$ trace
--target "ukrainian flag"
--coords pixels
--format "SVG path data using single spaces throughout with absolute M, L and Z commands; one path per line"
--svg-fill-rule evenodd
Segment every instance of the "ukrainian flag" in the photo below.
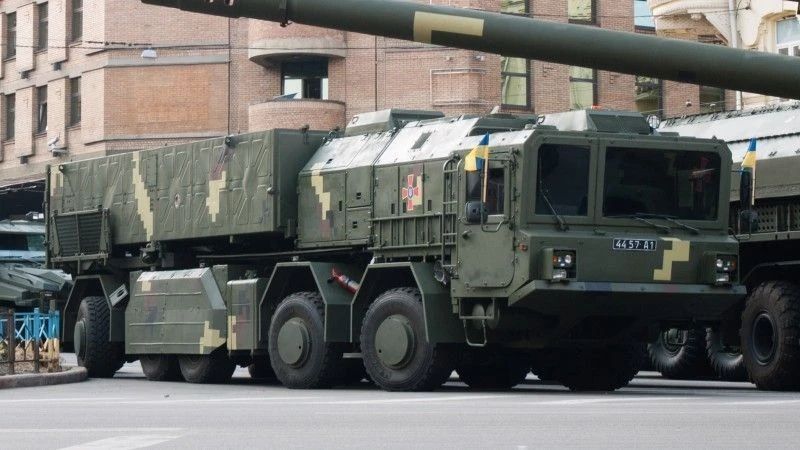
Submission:
M 477 146 L 466 156 L 465 167 L 465 171 L 472 172 L 482 170 L 489 156 L 489 133 L 486 133 Z
M 741 166 L 743 170 L 749 169 L 753 172 L 755 172 L 756 165 L 757 161 L 756 153 L 757 145 L 757 139 L 753 137 L 750 141 L 748 150 L 743 159 Z

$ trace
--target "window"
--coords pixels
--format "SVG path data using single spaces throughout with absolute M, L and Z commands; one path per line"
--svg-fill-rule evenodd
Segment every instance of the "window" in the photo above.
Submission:
M 71 41 L 78 41 L 82 39 L 83 23 L 83 0 L 72 0 L 71 7 Z
M 700 86 L 700 113 L 708 113 L 721 112 L 726 110 L 725 90 L 721 88 L 704 86 Z
M 5 139 L 9 140 L 14 139 L 15 135 L 15 94 L 10 94 L 5 96 L 5 107 L 6 111 L 5 116 Z
M 283 80 L 283 95 L 296 99 L 328 99 L 328 61 L 324 59 L 313 59 L 315 60 L 294 61 L 284 62 L 282 66 Z
M 81 78 L 70 78 L 69 91 L 69 125 L 72 126 L 79 124 L 81 121 Z
M 42 3 L 37 6 L 38 10 L 38 20 L 39 24 L 38 31 L 37 50 L 45 50 L 48 46 L 48 3 Z
M 646 0 L 634 0 L 634 20 L 635 28 L 645 30 L 655 30 L 655 19 L 648 5 Z
M 635 99 L 636 107 L 637 111 L 645 115 L 654 114 L 662 117 L 663 101 L 663 85 L 660 79 L 642 76 L 636 76 L 635 81 L 636 94 Z
M 719 154 L 707 152 L 669 151 L 635 148 L 619 148 L 609 147 L 606 152 L 603 213 L 606 217 L 645 214 L 663 215 L 678 219 L 699 220 L 716 220 L 719 201 L 721 160 Z
M 536 214 L 547 215 L 553 214 L 553 209 L 558 215 L 577 216 L 588 216 L 588 206 L 590 154 L 589 148 L 585 147 L 568 145 L 544 145 L 539 148 L 538 162 Z M 547 205 L 552 205 L 552 209 Z
M 6 29 L 6 45 L 5 47 L 6 51 L 5 58 L 13 58 L 16 54 L 16 13 L 8 13 L 6 19 L 7 26 Z
M 797 16 L 789 19 L 777 22 L 777 44 L 778 52 L 781 54 L 793 56 L 800 56 L 800 20 Z
M 597 96 L 597 72 L 592 69 L 575 66 L 570 67 L 570 109 L 575 110 L 586 109 L 596 104 Z
M 47 86 L 36 87 L 37 115 L 37 120 L 36 133 L 43 133 L 47 131 Z
M 568 17 L 570 22 L 579 23 L 596 23 L 595 8 L 595 0 L 568 0 Z
M 530 107 L 529 87 L 530 79 L 530 66 L 528 60 L 521 58 L 502 57 L 501 62 L 502 66 L 501 71 L 502 82 L 501 91 L 503 105 L 518 107 Z
M 486 190 L 485 210 L 487 215 L 500 215 L 504 214 L 505 200 L 505 170 L 501 167 L 494 168 L 490 167 L 488 171 L 488 177 L 489 181 Z M 484 169 L 472 172 L 466 172 L 467 198 L 467 202 L 480 202 L 483 198 L 483 189 Z
M 501 62 L 501 103 L 505 106 L 518 107 L 522 107 L 526 108 L 530 106 L 529 85 L 530 87 L 530 65 L 528 60 L 521 58 L 502 57 Z M 501 12 L 506 14 L 523 15 L 527 15 L 528 11 L 528 0 L 502 0 L 501 5 Z

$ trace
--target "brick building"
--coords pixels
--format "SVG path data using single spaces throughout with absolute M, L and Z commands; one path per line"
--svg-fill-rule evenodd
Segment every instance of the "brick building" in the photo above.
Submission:
M 353 114 L 392 107 L 443 110 L 446 114 L 486 113 L 499 104 L 508 111 L 544 113 L 596 105 L 612 108 L 635 109 L 669 116 L 700 112 L 700 88 L 644 78 L 524 60 L 297 25 L 286 26 L 253 20 L 213 17 L 146 5 L 130 0 L 7 0 L 0 2 L 0 186 L 8 186 L 41 179 L 48 164 L 273 127 L 342 127 Z M 647 33 L 655 33 L 645 0 L 423 0 L 433 3 L 529 15 L 543 19 Z

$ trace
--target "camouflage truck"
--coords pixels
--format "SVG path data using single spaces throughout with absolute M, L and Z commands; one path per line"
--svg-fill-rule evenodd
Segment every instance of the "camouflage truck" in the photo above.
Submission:
M 728 379 L 749 379 L 762 389 L 788 390 L 800 388 L 800 263 L 800 114 L 800 103 L 790 102 L 759 109 L 700 115 L 673 119 L 665 122 L 659 130 L 703 138 L 713 136 L 728 142 L 738 167 L 750 148 L 758 155 L 754 189 L 756 221 L 747 220 L 749 205 L 741 205 L 739 183 L 734 184 L 730 197 L 732 231 L 740 242 L 742 281 L 748 289 L 747 301 L 740 310 L 739 333 L 736 339 L 723 340 L 715 328 L 708 331 L 707 349 L 711 364 L 719 374 Z M 698 354 L 701 347 L 681 350 L 686 354 Z M 736 333 L 727 333 L 727 337 L 734 337 Z
M 41 221 L 15 220 L 0 220 L 0 307 L 13 308 L 18 311 L 26 311 L 38 307 L 44 311 L 52 307 L 57 308 L 62 305 L 71 287 L 71 278 L 61 270 L 49 270 L 45 268 L 45 225 Z
M 522 381 L 532 366 L 547 368 L 555 380 L 574 390 L 613 390 L 629 383 L 643 358 L 643 344 L 667 327 L 719 326 L 739 312 L 745 290 L 738 285 L 737 244 L 728 234 L 731 155 L 724 141 L 657 135 L 640 114 L 591 110 L 537 117 L 502 115 L 446 117 L 434 112 L 393 110 L 357 115 L 343 133 L 302 130 L 274 130 L 58 165 L 48 169 L 48 262 L 76 276 L 65 311 L 64 340 L 74 342 L 78 360 L 94 376 L 111 376 L 127 360 L 139 359 L 147 378 L 208 382 L 228 380 L 236 364 L 249 367 L 253 376 L 273 376 L 290 388 L 329 387 L 368 378 L 386 390 L 427 390 L 441 385 L 454 370 L 473 388 L 508 388 Z

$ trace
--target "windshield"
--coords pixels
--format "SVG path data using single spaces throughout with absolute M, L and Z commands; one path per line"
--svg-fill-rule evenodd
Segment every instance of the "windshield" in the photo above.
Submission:
M 721 159 L 717 153 L 609 147 L 606 153 L 603 212 L 605 217 L 636 215 L 657 215 L 689 220 L 716 220 L 718 215 Z

